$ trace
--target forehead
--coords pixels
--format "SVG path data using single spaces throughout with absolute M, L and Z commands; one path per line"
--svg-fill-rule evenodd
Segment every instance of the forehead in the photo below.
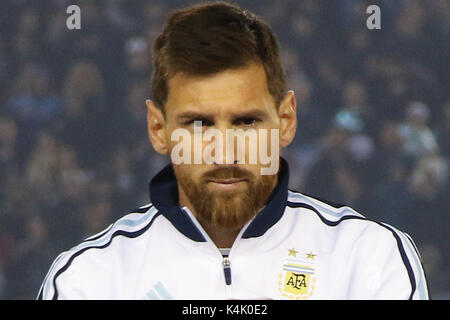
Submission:
M 193 76 L 180 73 L 177 74 L 169 80 L 169 93 L 166 105 L 166 111 L 167 115 L 189 110 L 190 111 L 225 112 L 249 108 L 249 107 L 262 109 L 275 108 L 273 100 L 268 89 L 265 71 L 262 65 L 258 64 L 253 64 L 239 69 L 231 69 L 220 72 L 216 74 L 205 76 Z

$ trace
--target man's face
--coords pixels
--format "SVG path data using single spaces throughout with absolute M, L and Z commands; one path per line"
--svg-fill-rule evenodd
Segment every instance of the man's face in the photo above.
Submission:
M 225 142 L 223 148 L 223 161 L 214 161 L 208 164 L 203 161 L 199 164 L 188 163 L 174 164 L 174 169 L 179 188 L 180 204 L 184 199 L 200 221 L 212 224 L 213 226 L 228 229 L 239 229 L 261 209 L 277 182 L 277 174 L 261 175 L 261 168 L 268 166 L 261 163 L 259 153 L 255 164 L 250 161 L 251 146 L 255 147 L 258 141 L 264 143 L 269 153 L 274 150 L 270 143 L 278 143 L 278 139 L 271 139 L 272 129 L 280 130 L 280 117 L 272 97 L 267 88 L 265 71 L 261 64 L 253 64 L 244 68 L 228 70 L 210 76 L 196 77 L 179 73 L 169 80 L 169 94 L 165 108 L 165 117 L 164 132 L 169 154 L 179 144 L 179 140 L 173 141 L 172 136 L 175 130 L 184 129 L 195 144 L 194 132 L 199 132 L 197 124 L 201 121 L 202 132 L 212 129 L 216 129 L 226 136 L 226 131 L 232 129 L 253 130 L 257 134 L 256 139 L 239 144 L 236 140 L 232 150 L 234 159 L 238 159 L 238 149 L 241 156 L 240 161 L 226 162 L 225 157 L 230 155 Z M 200 148 L 193 147 L 182 152 L 189 152 L 194 160 L 195 153 L 202 153 L 213 141 L 203 141 Z M 260 140 L 260 129 L 265 129 L 267 139 Z M 276 145 L 277 151 L 279 155 L 280 146 Z

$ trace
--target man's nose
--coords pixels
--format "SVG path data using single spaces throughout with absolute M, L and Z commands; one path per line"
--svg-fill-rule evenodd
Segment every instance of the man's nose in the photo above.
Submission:
M 250 164 L 256 163 L 257 159 L 258 141 L 258 134 L 250 129 L 245 130 L 241 128 L 237 128 L 227 122 L 218 122 L 214 125 L 216 130 L 220 131 L 222 139 L 223 140 L 216 144 L 216 149 L 223 151 L 215 156 L 216 164 Z
M 237 153 L 237 147 L 236 142 L 234 136 L 234 129 L 231 123 L 224 121 L 217 121 L 214 128 L 220 132 L 220 136 L 215 139 L 221 139 L 221 141 L 215 141 L 216 145 L 214 163 L 216 165 L 234 165 L 238 164 Z

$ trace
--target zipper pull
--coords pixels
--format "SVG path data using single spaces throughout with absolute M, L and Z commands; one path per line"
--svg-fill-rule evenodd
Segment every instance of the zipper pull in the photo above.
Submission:
M 225 281 L 227 285 L 231 285 L 231 270 L 230 261 L 228 257 L 226 255 L 223 259 L 223 265 L 224 271 Z

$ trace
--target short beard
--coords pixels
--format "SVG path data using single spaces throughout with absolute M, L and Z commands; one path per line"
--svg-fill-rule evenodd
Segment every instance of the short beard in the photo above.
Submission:
M 277 175 L 263 175 L 258 179 L 254 179 L 248 172 L 237 167 L 224 167 L 210 171 L 201 178 L 199 183 L 194 182 L 188 172 L 184 172 L 177 170 L 177 166 L 174 166 L 175 175 L 180 186 L 192 204 L 196 216 L 200 222 L 204 222 L 215 228 L 230 230 L 239 230 L 258 213 L 265 204 L 276 184 L 277 180 Z M 248 178 L 244 192 L 210 192 L 206 186 L 208 178 Z

